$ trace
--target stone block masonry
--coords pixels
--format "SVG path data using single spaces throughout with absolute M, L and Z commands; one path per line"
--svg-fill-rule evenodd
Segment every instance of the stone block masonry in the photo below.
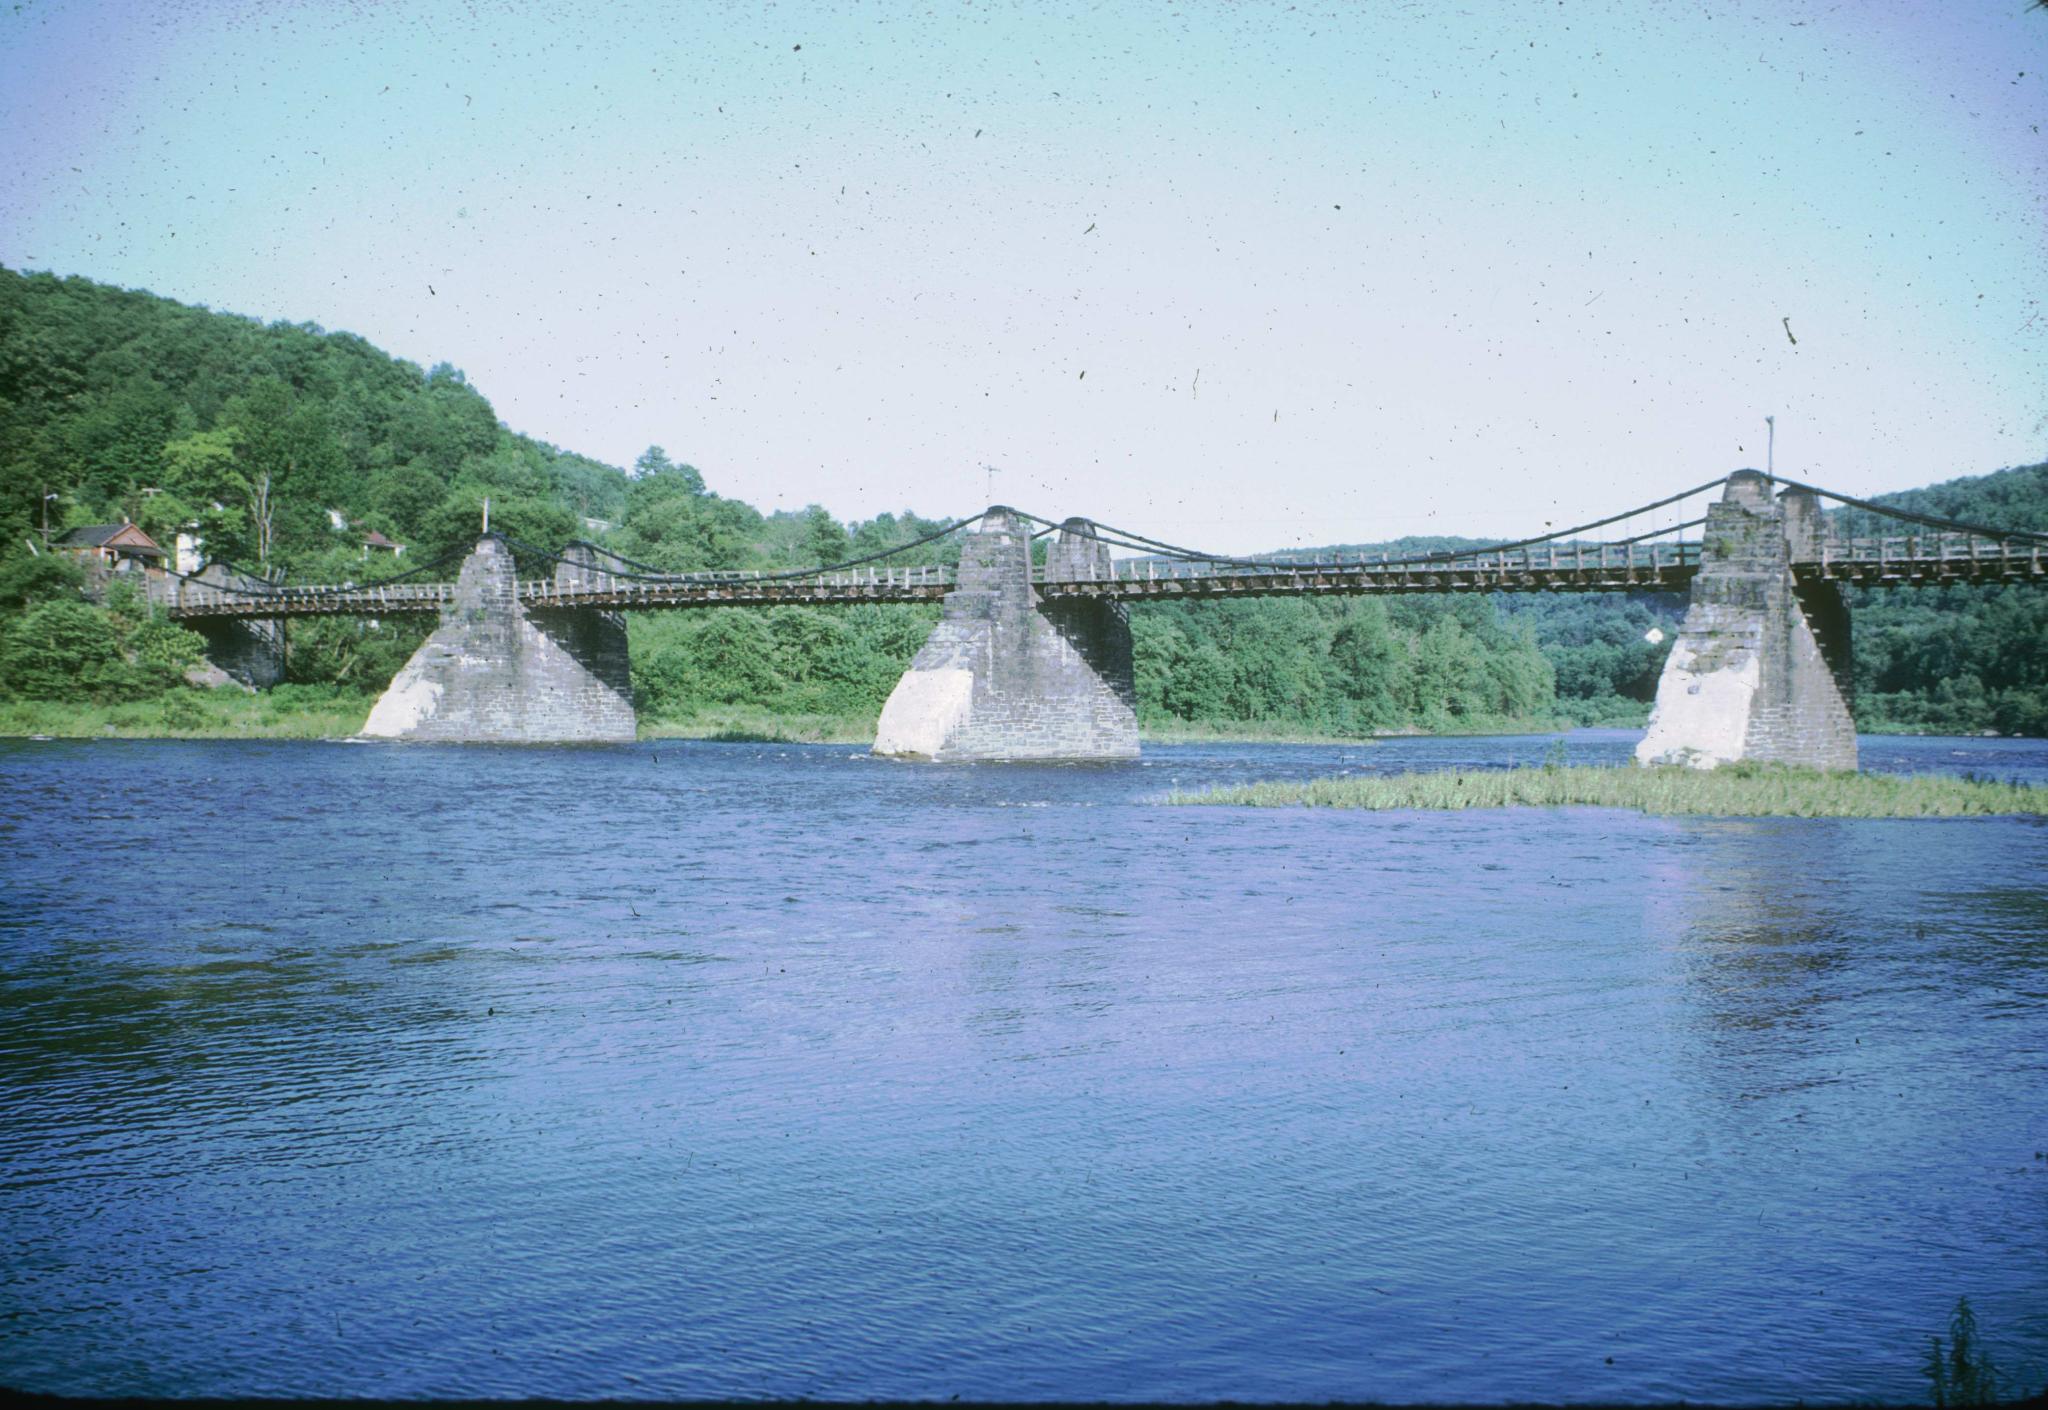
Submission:
M 940 620 L 883 708 L 873 750 L 878 755 L 945 762 L 1127 759 L 1139 756 L 1131 634 L 1124 604 L 1106 598 L 1040 602 L 1031 582 L 1030 537 L 1024 520 L 994 509 L 964 544 L 955 589 L 945 600 Z M 1109 551 L 1080 520 L 1068 520 L 1048 552 L 1047 573 L 1057 579 L 1109 578 Z
M 205 659 L 235 680 L 253 689 L 266 689 L 284 681 L 287 645 L 285 620 L 278 618 L 213 618 L 187 624 L 205 639 Z M 192 580 L 200 585 L 252 591 L 268 591 L 269 585 L 218 563 L 209 564 Z
M 618 614 L 587 609 L 559 610 L 528 609 L 519 602 L 512 551 L 496 538 L 485 538 L 461 566 L 452 605 L 443 610 L 441 624 L 399 672 L 371 712 L 362 736 L 417 741 L 539 744 L 632 742 L 636 732 L 624 621 Z M 572 582 L 590 566 L 573 558 L 557 567 L 557 581 Z
M 1722 501 L 1710 507 L 1690 607 L 1663 670 L 1648 732 L 1636 751 L 1639 762 L 1710 768 L 1742 758 L 1828 769 L 1857 767 L 1849 613 L 1834 583 L 1797 580 L 1791 563 L 1816 556 L 1823 525 L 1813 496 L 1795 491 L 1774 499 L 1768 477 L 1748 469 L 1731 476 Z

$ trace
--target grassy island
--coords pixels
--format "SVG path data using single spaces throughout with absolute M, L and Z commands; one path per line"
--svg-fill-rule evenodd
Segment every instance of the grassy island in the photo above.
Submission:
M 1199 792 L 1174 792 L 1165 801 L 1183 805 L 1457 810 L 1479 808 L 1586 806 L 1635 809 L 1646 813 L 1691 815 L 1899 818 L 2048 814 L 2048 788 L 1938 775 L 1896 775 L 1821 771 L 1739 764 L 1710 771 L 1628 767 L 1555 767 L 1340 776 L 1296 783 L 1264 782 Z

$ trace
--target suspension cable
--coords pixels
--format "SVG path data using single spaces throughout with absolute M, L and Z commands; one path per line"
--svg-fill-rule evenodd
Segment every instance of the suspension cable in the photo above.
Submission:
M 278 574 L 277 579 L 272 579 L 269 570 L 253 570 L 232 560 L 224 558 L 214 558 L 208 560 L 207 566 L 220 566 L 248 578 L 274 585 L 282 585 L 283 569 L 276 570 Z
M 187 575 L 171 569 L 164 569 L 166 575 L 181 582 L 211 591 L 217 591 L 246 597 L 270 599 L 279 595 L 280 589 L 274 586 L 264 589 L 252 589 L 228 583 L 210 583 L 202 581 L 197 575 Z
M 1282 558 L 1223 560 L 1220 565 L 1300 572 L 1352 572 L 1364 569 L 1395 569 L 1463 560 L 1509 550 L 1484 547 L 1408 557 L 1388 556 L 1372 560 L 1364 557 L 1348 560 L 1286 559 Z M 1678 524 L 1656 529 L 1622 539 L 1604 541 L 1605 548 L 1631 545 L 1703 525 L 1705 518 L 1698 518 Z M 1146 546 L 1106 533 L 1099 532 L 1088 535 L 1093 540 L 1112 547 L 1131 549 L 1158 558 L 1170 557 L 1150 551 Z M 1169 561 L 1216 563 L 1220 560 L 1174 558 Z
M 1774 477 L 1778 482 L 1796 489 L 1834 500 L 1847 506 L 1941 530 L 2001 539 L 2021 539 L 2038 543 L 2048 543 L 2048 531 L 2003 529 L 1931 515 L 1857 498 L 1783 477 Z
M 281 578 L 273 582 L 226 559 L 214 559 L 209 562 L 208 567 L 216 566 L 266 584 L 263 588 L 250 588 L 228 583 L 209 583 L 194 575 L 189 575 L 166 569 L 167 575 L 199 588 L 255 598 L 269 598 L 287 595 L 303 590 L 286 584 Z M 408 571 L 388 577 L 351 584 L 350 591 L 374 589 L 406 581 L 466 557 L 467 549 L 453 549 Z
M 919 538 L 866 555 L 825 566 L 768 573 L 748 573 L 744 580 L 752 582 L 784 581 L 813 577 L 867 565 L 940 540 L 986 517 L 989 511 L 954 522 Z M 667 572 L 587 540 L 575 540 L 564 547 L 582 547 L 639 571 L 621 572 L 605 569 L 608 575 L 635 581 L 662 582 L 721 581 L 720 570 L 678 574 Z M 544 550 L 504 537 L 505 542 L 517 551 L 548 559 L 558 564 L 568 561 L 561 552 Z
M 465 558 L 470 550 L 463 548 L 456 548 L 448 551 L 438 557 L 405 572 L 388 577 L 358 584 L 359 588 L 380 587 L 408 580 Z
M 1607 541 L 1612 546 L 1626 545 L 1638 543 L 1672 533 L 1682 532 L 1687 529 L 1703 526 L 1708 520 L 1703 516 L 1682 523 L 1645 532 L 1628 538 Z
M 1565 539 L 1685 500 L 1723 484 L 1725 478 L 1712 480 L 1636 508 L 1577 526 L 1526 539 L 1455 550 L 1444 550 L 1385 559 L 1387 566 L 1454 561 L 1460 558 L 1511 551 Z M 1271 567 L 1285 560 L 1250 558 L 1205 553 L 1109 526 L 1091 524 L 1090 538 L 1107 533 L 1131 541 L 1118 546 L 1134 547 L 1184 561 L 1202 561 L 1235 566 Z M 1315 568 L 1344 565 L 1297 561 L 1289 566 Z M 1650 537 L 1675 530 L 1663 529 L 1641 537 Z

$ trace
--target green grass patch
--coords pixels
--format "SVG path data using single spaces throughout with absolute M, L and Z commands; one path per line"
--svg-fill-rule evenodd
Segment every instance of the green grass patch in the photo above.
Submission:
M 1141 742 L 1159 744 L 1217 743 L 1350 744 L 1371 743 L 1378 739 L 1417 736 L 1480 736 L 1558 733 L 1572 728 L 1572 721 L 1561 719 L 1487 716 L 1461 719 L 1453 726 L 1427 728 L 1419 726 L 1361 734 L 1321 728 L 1298 722 L 1272 721 L 1186 721 L 1170 718 L 1140 719 L 1139 731 Z
M 1280 743 L 1285 744 L 1372 743 L 1372 737 L 1328 731 L 1298 723 L 1262 721 L 1186 721 L 1168 719 L 1140 722 L 1139 731 L 1141 742 L 1155 744 L 1178 744 L 1224 742 Z
M 1575 727 L 1645 729 L 1652 709 L 1651 703 L 1609 696 L 1591 699 L 1560 697 L 1556 701 L 1557 708 Z
M 197 738 L 338 739 L 357 735 L 377 697 L 328 686 L 286 684 L 256 693 L 230 687 L 208 690 L 184 688 L 144 701 L 101 705 L 68 702 L 0 701 L 0 736 L 48 736 L 62 738 Z M 874 717 L 784 714 L 746 706 L 714 707 L 681 719 L 641 719 L 639 733 L 643 739 L 684 738 L 740 742 L 836 743 L 870 744 L 876 723 Z
M 863 715 L 787 714 L 741 705 L 710 707 L 677 718 L 640 718 L 638 732 L 641 739 L 677 738 L 732 742 L 872 744 L 877 718 Z
M 2048 814 L 2048 789 L 1965 777 L 1816 771 L 1777 766 L 1737 764 L 1710 771 L 1631 767 L 1556 767 L 1339 776 L 1297 783 L 1263 782 L 1199 792 L 1174 791 L 1165 801 L 1183 805 L 1448 810 L 1487 808 L 1580 806 L 1634 809 L 1645 813 L 1678 815 L 1901 818 Z
M 63 738 L 194 738 L 337 739 L 354 735 L 363 725 L 375 697 L 328 687 L 287 685 L 257 694 L 225 686 L 214 690 L 182 688 L 143 701 L 103 704 L 14 700 L 0 702 L 0 736 L 47 736 Z

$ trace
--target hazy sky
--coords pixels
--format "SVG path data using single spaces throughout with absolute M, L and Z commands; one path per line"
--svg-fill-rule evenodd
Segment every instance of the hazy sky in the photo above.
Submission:
M 970 510 L 995 499 L 1232 551 L 1436 531 L 1510 535 L 1597 515 L 1753 462 L 1775 412 L 1781 471 L 1857 493 L 2037 461 L 2048 453 L 2048 12 L 2021 0 L 1789 3 L 1005 4 L 195 4 L 19 2 L 0 17 L 0 262 L 132 286 L 218 309 L 355 331 L 400 357 L 460 365 L 512 428 L 621 465 L 657 441 L 723 491 L 769 508 L 820 502 L 842 516 Z

